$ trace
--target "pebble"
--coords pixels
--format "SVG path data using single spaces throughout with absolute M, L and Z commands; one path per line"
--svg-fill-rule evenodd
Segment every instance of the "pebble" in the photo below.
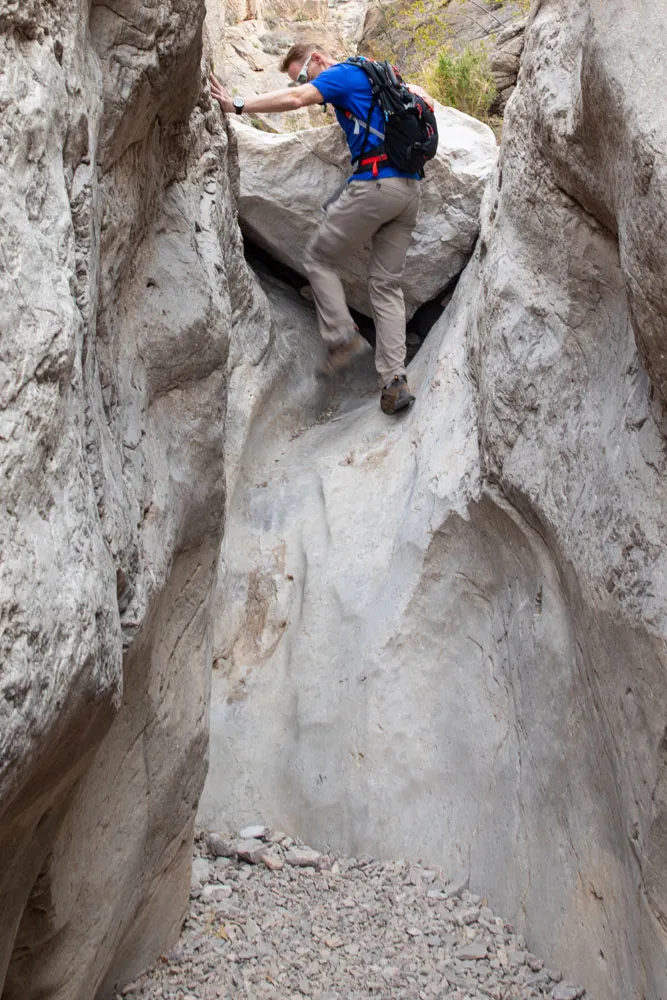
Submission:
M 207 838 L 207 842 L 210 852 L 214 857 L 221 858 L 231 858 L 235 857 L 236 851 L 233 843 L 225 838 L 216 833 L 210 833 Z
M 439 870 L 403 860 L 380 862 L 366 855 L 356 859 L 319 853 L 278 831 L 274 834 L 258 824 L 240 833 L 264 831 L 262 836 L 227 838 L 218 834 L 199 834 L 196 843 L 190 907 L 178 945 L 114 996 L 114 1000 L 382 1000 L 532 1000 L 578 1000 L 586 995 L 583 987 L 561 982 L 561 973 L 544 967 L 543 960 L 527 951 L 525 939 L 494 914 L 482 899 L 460 882 L 455 895 Z M 218 855 L 220 841 L 235 847 L 232 856 Z
M 276 853 L 268 850 L 263 854 L 261 859 L 267 868 L 272 871 L 280 871 L 284 866 L 284 860 Z
M 206 858 L 198 857 L 193 861 L 192 870 L 192 874 L 191 878 L 193 886 L 198 886 L 209 881 L 210 877 L 210 866 L 209 862 Z
M 239 833 L 239 838 L 242 840 L 256 839 L 261 840 L 265 839 L 269 831 L 266 826 L 259 824 L 261 825 L 253 825 L 243 828 Z
M 482 942 L 477 942 L 473 941 L 470 945 L 463 948 L 456 952 L 456 958 L 462 961 L 476 961 L 488 958 L 488 950 L 487 945 Z
M 558 984 L 551 993 L 552 1000 L 577 1000 L 584 995 L 585 992 L 583 988 L 572 984 Z
M 285 861 L 289 864 L 296 867 L 317 867 L 322 859 L 322 855 L 318 852 L 308 847 L 293 847 L 285 853 Z
M 235 847 L 237 855 L 240 860 L 249 862 L 251 864 L 258 864 L 267 852 L 267 847 L 265 843 L 258 839 L 251 838 L 249 839 L 242 839 L 235 842 Z
M 287 839 L 287 835 L 283 831 L 277 830 L 270 833 L 266 838 L 269 843 L 274 844 L 279 844 Z
M 455 922 L 461 926 L 468 925 L 476 922 L 480 916 L 480 912 L 478 908 L 474 907 L 472 908 L 465 908 L 455 913 L 454 918 Z

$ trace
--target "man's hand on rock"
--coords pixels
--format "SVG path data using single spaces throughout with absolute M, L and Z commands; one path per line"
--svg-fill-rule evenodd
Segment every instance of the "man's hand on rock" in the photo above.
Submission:
M 434 108 L 434 100 L 423 88 L 418 85 L 412 84 L 408 84 L 408 90 L 423 99 L 432 111 Z
M 211 73 L 209 79 L 211 95 L 213 99 L 218 101 L 223 112 L 228 113 L 232 113 L 234 109 L 233 101 L 231 97 L 214 74 Z

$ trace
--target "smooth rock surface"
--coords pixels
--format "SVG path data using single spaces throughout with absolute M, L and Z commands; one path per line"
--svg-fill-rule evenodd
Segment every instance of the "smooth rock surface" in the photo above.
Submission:
M 323 218 L 322 206 L 339 190 L 350 172 L 348 148 L 341 129 L 336 125 L 288 134 L 272 135 L 233 121 L 241 165 L 239 215 L 244 234 L 274 257 L 305 276 L 303 261 L 308 240 Z M 488 126 L 456 110 L 437 106 L 440 141 L 437 157 L 426 166 L 426 179 L 422 184 L 422 206 L 406 263 L 403 282 L 407 314 L 411 315 L 417 306 L 433 298 L 462 270 L 473 248 L 479 226 L 479 210 L 483 189 L 497 158 L 496 139 Z M 370 247 L 364 247 L 349 259 L 341 273 L 349 304 L 364 313 L 371 315 L 366 284 Z
M 513 920 L 531 948 L 590 984 L 592 995 L 622 1000 L 637 995 L 656 1000 L 665 995 L 667 889 L 665 748 L 667 601 L 664 383 L 666 293 L 667 154 L 661 82 L 667 13 L 650 4 L 616 0 L 608 7 L 542 0 L 528 29 L 518 87 L 508 107 L 500 163 L 483 201 L 481 239 L 450 305 L 409 371 L 419 400 L 404 418 L 390 423 L 379 413 L 370 370 L 360 369 L 337 387 L 340 407 L 300 421 L 287 402 L 309 387 L 299 366 L 285 376 L 271 419 L 258 424 L 228 504 L 214 678 L 212 763 L 201 811 L 203 823 L 241 822 L 258 815 L 287 829 L 300 829 L 314 846 L 446 860 L 453 880 L 466 880 Z M 646 43 L 642 74 L 636 67 L 642 37 Z

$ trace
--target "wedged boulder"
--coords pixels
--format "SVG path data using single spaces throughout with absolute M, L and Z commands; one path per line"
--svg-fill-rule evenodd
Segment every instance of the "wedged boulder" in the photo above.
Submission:
M 322 219 L 322 205 L 339 190 L 350 173 L 349 152 L 341 129 L 336 125 L 284 135 L 271 135 L 240 123 L 233 122 L 241 166 L 239 216 L 245 235 L 282 262 L 305 276 L 303 262 L 306 245 Z M 465 267 L 479 230 L 479 211 L 483 188 L 497 160 L 496 139 L 488 126 L 455 110 L 437 106 L 440 141 L 438 155 L 427 167 L 422 189 L 422 207 L 406 262 L 403 283 L 408 315 L 439 292 Z M 366 246 L 353 255 L 341 273 L 349 305 L 370 316 L 366 279 L 370 249 Z

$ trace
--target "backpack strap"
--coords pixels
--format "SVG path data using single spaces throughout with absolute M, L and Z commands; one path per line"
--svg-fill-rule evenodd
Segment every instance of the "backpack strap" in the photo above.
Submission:
M 374 155 L 358 160 L 355 173 L 365 172 L 371 166 L 373 177 L 377 177 L 379 172 L 379 166 L 383 163 L 388 162 L 388 157 L 384 150 L 384 145 L 373 151 Z
M 361 151 L 351 162 L 356 165 L 355 172 L 359 171 L 361 162 L 367 150 L 370 135 L 373 134 L 383 142 L 385 138 L 384 134 L 373 128 L 370 124 L 374 108 L 379 102 L 377 83 L 371 67 L 371 61 L 361 57 L 352 57 L 346 62 L 363 70 L 369 81 L 371 88 L 371 98 L 366 122 L 364 123 L 350 112 L 344 111 L 345 116 L 354 121 L 356 126 L 364 127 L 365 133 Z M 377 175 L 377 165 L 375 165 L 373 174 Z
M 384 133 L 372 127 L 368 122 L 364 122 L 358 118 L 352 113 L 348 111 L 343 111 L 344 115 L 350 120 L 354 121 L 357 126 L 362 129 L 378 138 L 379 140 L 384 141 L 385 136 Z

